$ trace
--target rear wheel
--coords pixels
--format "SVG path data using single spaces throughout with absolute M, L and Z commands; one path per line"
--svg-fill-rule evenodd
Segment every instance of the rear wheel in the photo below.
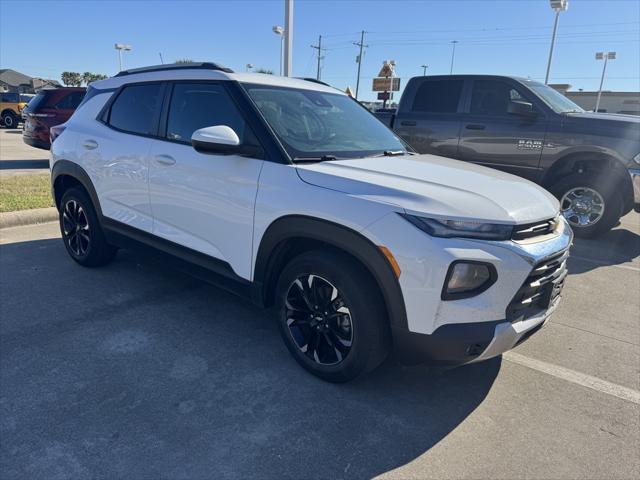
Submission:
M 615 226 L 622 214 L 623 206 L 622 198 L 619 192 L 615 190 L 615 186 L 611 186 L 595 175 L 583 174 L 576 174 L 560 180 L 549 189 L 559 199 L 561 212 L 567 220 L 577 237 L 590 238 L 605 232 Z
M 116 248 L 107 243 L 100 225 L 91 200 L 85 192 L 78 188 L 71 188 L 66 191 L 61 199 L 59 217 L 61 234 L 67 251 L 73 260 L 84 266 L 91 267 L 101 266 L 111 262 L 116 252 Z
M 6 112 L 2 114 L 2 121 L 4 125 L 7 129 L 13 129 L 17 128 L 19 122 L 18 121 L 18 117 L 12 112 Z
M 276 289 L 278 318 L 281 334 L 288 349 L 299 364 L 315 375 L 332 382 L 346 382 L 377 366 L 387 357 L 389 337 L 386 322 L 386 312 L 376 285 L 365 270 L 348 256 L 333 252 L 316 251 L 303 254 L 293 259 L 283 270 Z

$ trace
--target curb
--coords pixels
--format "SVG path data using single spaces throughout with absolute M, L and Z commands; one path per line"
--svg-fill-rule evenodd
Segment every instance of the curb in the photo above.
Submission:
M 58 210 L 54 207 L 50 207 L 46 208 L 42 208 L 9 212 L 0 212 L 0 229 L 21 226 L 32 225 L 51 222 L 58 221 Z

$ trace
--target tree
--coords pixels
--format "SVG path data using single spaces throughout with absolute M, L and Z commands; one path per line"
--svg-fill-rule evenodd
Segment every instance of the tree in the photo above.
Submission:
M 77 87 L 81 86 L 83 79 L 81 73 L 73 72 L 66 71 L 61 73 L 61 79 L 65 86 L 72 86 Z
M 178 58 L 180 59 L 176 59 L 175 62 L 177 64 L 186 64 L 195 63 L 192 59 L 188 58 Z
M 269 74 L 272 75 L 273 73 L 273 71 L 268 69 L 262 68 L 258 68 L 258 69 L 254 71 L 257 73 Z
M 82 75 L 82 81 L 87 85 L 92 82 L 105 79 L 108 78 L 106 75 L 93 73 L 89 72 L 84 72 Z

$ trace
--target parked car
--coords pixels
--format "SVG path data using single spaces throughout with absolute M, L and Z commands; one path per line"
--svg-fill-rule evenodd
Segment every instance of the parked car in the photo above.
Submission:
M 455 366 L 492 358 L 511 348 L 539 329 L 557 306 L 564 281 L 572 233 L 554 196 L 529 181 L 484 167 L 432 155 L 418 155 L 357 102 L 338 90 L 312 81 L 236 72 L 211 63 L 149 67 L 121 72 L 113 78 L 93 83 L 80 107 L 66 124 L 54 128 L 51 152 L 52 185 L 64 244 L 70 257 L 82 266 L 95 267 L 109 263 L 119 247 L 135 247 L 162 253 L 200 276 L 264 306 L 274 305 L 282 336 L 292 356 L 308 371 L 330 381 L 346 381 L 380 364 L 392 347 L 402 362 Z
M 640 212 L 640 118 L 626 115 L 588 113 L 555 90 L 538 82 L 523 78 L 480 75 L 417 76 L 408 82 L 395 115 L 381 114 L 377 116 L 419 152 L 442 155 L 498 169 L 524 177 L 545 187 L 560 200 L 561 209 L 577 236 L 590 237 L 609 230 L 618 223 L 619 218 L 633 209 Z
M 15 92 L 0 92 L 0 121 L 2 125 L 9 129 L 13 129 L 17 128 L 21 119 L 23 108 L 27 105 L 28 99 L 25 95 Z
M 23 111 L 24 120 L 23 135 L 23 141 L 28 145 L 48 150 L 50 146 L 50 127 L 61 124 L 68 120 L 81 102 L 86 92 L 86 87 L 60 87 L 40 91 L 34 99 L 30 101 Z

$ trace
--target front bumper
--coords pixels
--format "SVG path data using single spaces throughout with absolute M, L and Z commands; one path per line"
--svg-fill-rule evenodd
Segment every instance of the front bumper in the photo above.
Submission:
M 634 206 L 634 210 L 640 213 L 640 168 L 636 169 L 637 168 L 629 168 L 628 171 L 631 177 L 632 184 L 633 188 Z

